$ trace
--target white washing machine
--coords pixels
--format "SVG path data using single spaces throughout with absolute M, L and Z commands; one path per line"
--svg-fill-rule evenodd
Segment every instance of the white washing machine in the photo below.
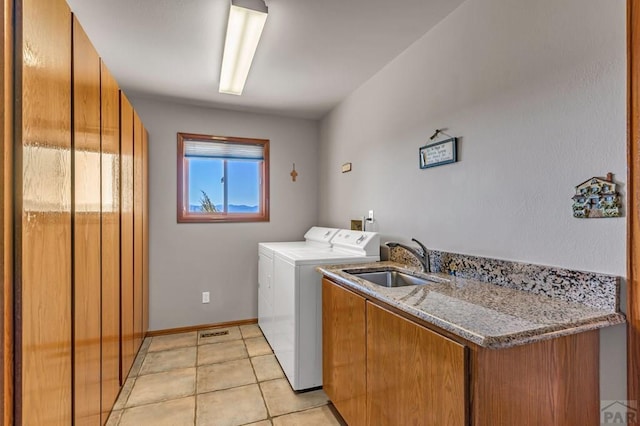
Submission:
M 322 386 L 322 305 L 321 274 L 314 269 L 319 265 L 372 262 L 379 260 L 380 239 L 378 233 L 346 230 L 339 230 L 331 240 L 331 247 L 309 246 L 288 247 L 284 246 L 273 248 L 271 284 L 274 293 L 265 295 L 271 298 L 272 316 L 259 319 L 259 323 L 293 389 L 300 390 Z M 268 301 L 261 302 L 259 293 L 259 305 L 268 306 Z M 262 268 L 267 271 L 268 265 L 262 264 Z
M 336 228 L 312 227 L 304 235 L 304 241 L 284 242 L 267 242 L 259 243 L 258 303 L 258 317 L 259 325 L 268 341 L 272 340 L 274 317 L 273 313 L 274 301 L 273 272 L 273 256 L 274 250 L 281 250 L 311 248 L 322 248 L 326 249 L 331 247 L 331 240 L 337 233 L 340 230 Z

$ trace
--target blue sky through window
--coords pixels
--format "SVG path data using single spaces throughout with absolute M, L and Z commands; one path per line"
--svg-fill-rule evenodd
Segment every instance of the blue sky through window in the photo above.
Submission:
M 191 157 L 189 161 L 189 206 L 201 205 L 202 191 L 205 191 L 213 203 L 221 210 L 224 202 L 224 185 L 222 180 L 224 173 L 223 160 Z M 259 163 L 254 161 L 236 161 L 228 160 L 227 168 L 229 213 L 237 210 L 230 206 L 240 206 L 257 207 L 253 211 L 258 211 L 259 199 Z

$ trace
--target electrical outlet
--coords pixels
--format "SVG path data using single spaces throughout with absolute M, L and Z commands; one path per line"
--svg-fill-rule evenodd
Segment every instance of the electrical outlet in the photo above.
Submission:
M 374 220 L 374 210 L 369 210 L 368 213 L 368 220 L 371 222 L 375 221 Z
M 202 293 L 202 303 L 205 304 L 210 302 L 210 292 L 207 291 Z

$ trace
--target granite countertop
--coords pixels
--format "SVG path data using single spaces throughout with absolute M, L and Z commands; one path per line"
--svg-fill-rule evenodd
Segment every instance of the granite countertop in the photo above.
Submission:
M 440 273 L 422 274 L 419 269 L 394 262 L 385 261 L 372 263 L 345 265 L 324 265 L 317 268 L 324 275 L 348 288 L 358 290 L 374 299 L 384 302 L 462 338 L 483 347 L 494 348 L 504 348 L 601 328 L 626 322 L 624 315 L 618 312 L 600 309 L 576 302 L 570 302 L 484 282 L 456 277 Z M 437 282 L 423 285 L 389 288 L 377 285 L 345 272 L 345 270 L 378 271 L 388 269 L 399 270 L 419 277 L 426 276 Z

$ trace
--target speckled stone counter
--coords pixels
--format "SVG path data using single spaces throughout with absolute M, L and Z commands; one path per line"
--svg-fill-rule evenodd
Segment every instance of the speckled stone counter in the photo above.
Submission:
M 482 347 L 497 348 L 509 347 L 605 327 L 626 322 L 624 315 L 613 310 L 602 309 L 584 304 L 487 283 L 438 273 L 422 274 L 419 269 L 394 262 L 387 261 L 365 264 L 343 265 L 323 265 L 316 269 L 334 281 L 399 309 Z M 389 288 L 380 286 L 343 271 L 378 271 L 387 269 L 400 270 L 419 277 L 427 277 L 435 282 L 424 285 Z

